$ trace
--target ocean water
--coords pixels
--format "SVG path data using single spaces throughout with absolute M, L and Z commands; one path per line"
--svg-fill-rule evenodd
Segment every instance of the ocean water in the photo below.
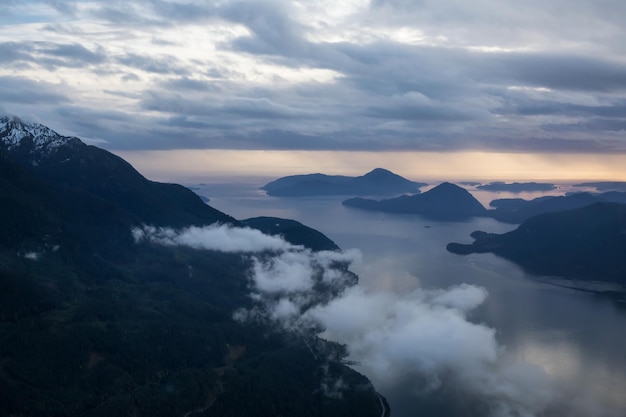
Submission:
M 491 219 L 477 218 L 462 222 L 437 222 L 417 216 L 369 212 L 341 206 L 342 197 L 314 198 L 278 198 L 266 196 L 253 181 L 245 184 L 192 184 L 196 192 L 210 198 L 212 206 L 240 219 L 258 216 L 270 216 L 294 219 L 321 231 L 344 249 L 356 248 L 362 252 L 363 260 L 356 271 L 361 276 L 359 285 L 371 292 L 386 291 L 401 295 L 416 289 L 443 290 L 463 283 L 483 288 L 489 293 L 485 301 L 469 313 L 467 320 L 493 330 L 501 356 L 512 363 L 530 365 L 541 371 L 556 388 L 556 406 L 536 413 L 530 403 L 538 401 L 533 397 L 529 397 L 528 415 L 626 416 L 626 305 L 605 297 L 562 287 L 563 281 L 529 275 L 514 264 L 490 254 L 456 255 L 445 251 L 448 242 L 471 242 L 470 233 L 476 230 L 501 233 L 514 229 L 516 225 L 501 223 Z M 389 399 L 393 416 L 444 415 L 476 415 L 476 409 L 491 415 L 523 415 L 518 411 L 501 410 L 495 406 L 479 408 L 458 389 L 442 392 L 441 387 L 431 390 L 439 397 L 432 401 L 424 388 L 416 389 L 411 380 L 405 378 L 401 383 L 372 378 L 379 391 Z M 509 197 L 514 195 L 480 192 L 479 198 L 486 206 L 490 199 Z M 367 374 L 367 365 L 356 369 Z M 448 402 L 458 400 L 460 405 L 449 406 Z M 524 198 L 534 197 L 541 194 L 535 193 Z

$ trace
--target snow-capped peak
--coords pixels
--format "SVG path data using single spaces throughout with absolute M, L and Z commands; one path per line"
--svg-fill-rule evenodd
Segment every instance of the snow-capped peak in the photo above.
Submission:
M 15 150 L 26 147 L 32 153 L 39 154 L 52 152 L 64 145 L 79 140 L 76 138 L 68 137 L 60 135 L 46 126 L 36 123 L 27 123 L 14 116 L 0 116 L 0 145 L 4 145 L 9 151 Z

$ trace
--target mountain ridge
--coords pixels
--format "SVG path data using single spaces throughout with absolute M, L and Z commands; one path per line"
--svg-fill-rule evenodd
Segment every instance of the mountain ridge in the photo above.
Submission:
M 26 148 L 25 151 L 35 158 L 41 158 L 49 155 L 63 146 L 83 144 L 81 140 L 75 137 L 62 136 L 48 127 L 38 123 L 28 123 L 15 116 L 0 116 L 0 142 L 9 151 L 13 153 L 19 153 L 21 148 Z M 32 160 L 36 163 L 38 161 Z
M 241 222 L 204 204 L 193 192 L 177 184 L 162 184 L 147 180 L 125 161 L 107 151 L 75 141 L 60 144 L 45 155 L 30 152 L 40 150 L 27 130 L 23 135 L 12 133 L 8 136 L 25 140 L 12 147 L 13 139 L 0 142 L 0 310 L 0 414 L 59 417 L 74 416 L 96 417 L 113 415 L 162 417 L 175 415 L 234 416 L 251 415 L 380 416 L 380 400 L 369 380 L 345 365 L 346 348 L 303 332 L 295 335 L 260 321 L 234 322 L 233 310 L 254 307 L 250 292 L 251 259 L 249 255 L 135 241 L 130 230 L 145 223 L 174 231 L 192 225 L 202 226 L 217 223 L 240 226 Z M 342 398 L 325 396 L 322 384 L 342 380 Z M 298 224 L 293 233 L 306 243 L 308 229 Z
M 402 196 L 390 199 L 378 200 L 355 198 L 343 201 L 342 205 L 361 209 L 394 213 L 417 214 L 433 219 L 442 220 L 463 220 L 471 217 L 488 215 L 487 210 L 465 189 L 449 182 L 444 182 L 426 192 L 409 196 Z
M 626 203 L 626 192 L 609 191 L 604 193 L 594 194 L 583 192 L 572 193 L 564 196 L 545 196 L 536 198 L 531 200 L 517 199 L 497 199 L 490 202 L 490 206 L 495 208 L 489 212 L 493 218 L 499 221 L 510 223 L 520 223 L 534 216 L 545 213 L 575 209 L 601 202 L 607 202 Z
M 376 168 L 363 175 L 355 177 L 338 175 L 328 175 L 320 173 L 288 176 L 277 179 L 268 183 L 261 187 L 269 196 L 288 197 L 299 197 L 333 195 L 385 195 L 400 194 L 409 192 L 420 193 L 419 188 L 428 184 L 411 181 L 383 168 Z
M 513 231 L 502 234 L 494 234 L 477 231 L 471 235 L 475 240 L 471 244 L 449 243 L 446 250 L 461 255 L 490 252 L 516 263 L 528 272 L 538 275 L 549 275 L 588 280 L 599 280 L 626 283 L 626 204 L 601 202 L 574 209 L 540 214 L 529 218 Z
M 123 159 L 103 149 L 83 143 L 79 138 L 62 136 L 42 125 L 23 123 L 20 119 L 3 117 L 5 129 L 0 131 L 0 149 L 25 167 L 34 171 L 60 186 L 83 193 L 87 192 L 106 200 L 111 200 L 129 212 L 147 222 L 157 225 L 177 227 L 190 224 L 198 225 L 218 222 L 237 224 L 237 220 L 204 203 L 201 198 L 181 185 L 162 183 L 148 180 Z M 34 125 L 38 132 L 44 132 L 42 136 L 34 137 L 30 131 Z M 21 138 L 18 144 L 7 137 Z

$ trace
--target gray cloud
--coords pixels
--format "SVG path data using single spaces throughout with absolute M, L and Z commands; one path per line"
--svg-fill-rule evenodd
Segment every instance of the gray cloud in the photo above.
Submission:
M 61 14 L 67 16 L 72 17 L 76 17 L 78 12 L 76 4 L 72 1 L 49 0 L 45 2 L 52 7 Z
M 463 149 L 574 152 L 613 152 L 624 147 L 619 136 L 626 119 L 626 65 L 620 57 L 626 43 L 626 32 L 619 17 L 626 7 L 612 0 L 607 8 L 586 0 L 553 3 L 504 1 L 496 3 L 475 0 L 461 4 L 452 0 L 412 2 L 400 0 L 372 1 L 344 14 L 329 14 L 313 1 L 294 3 L 279 0 L 192 2 L 158 0 L 94 1 L 86 9 L 77 2 L 40 1 L 48 7 L 45 17 L 27 7 L 39 2 L 12 2 L 7 8 L 24 16 L 24 21 L 44 20 L 41 33 L 23 40 L 0 43 L 0 61 L 13 77 L 42 73 L 42 79 L 61 79 L 76 92 L 64 94 L 72 101 L 73 112 L 58 112 L 48 106 L 51 96 L 22 98 L 11 92 L 3 99 L 6 110 L 60 117 L 49 123 L 68 127 L 77 136 L 105 136 L 111 149 L 232 147 L 236 149 L 455 150 Z M 83 115 L 106 113 L 100 106 L 122 107 L 136 123 L 111 124 L 70 120 L 80 107 Z M 84 97 L 101 97 L 97 105 Z M 89 92 L 78 85 L 90 81 Z M 119 104 L 104 97 L 117 95 Z M 85 69 L 79 76 L 71 69 Z M 106 124 L 104 132 L 93 130 Z M 84 25 L 85 18 L 96 24 Z
M 409 25 L 418 27 L 428 34 L 445 36 L 452 41 L 462 44 L 517 48 L 543 46 L 548 42 L 556 50 L 576 46 L 587 49 L 595 49 L 600 43 L 604 47 L 620 50 L 624 32 L 622 21 L 626 11 L 624 3 L 618 0 L 610 0 L 600 3 L 592 1 L 579 0 L 573 1 L 557 0 L 546 3 L 540 0 L 530 0 L 522 3 L 511 0 L 500 1 L 496 3 L 488 0 L 476 0 L 468 2 L 461 2 L 453 0 L 425 0 L 418 2 L 407 0 L 371 0 L 372 12 L 370 18 L 396 25 Z
M 107 58 L 102 47 L 98 48 L 95 52 L 90 50 L 79 44 L 73 43 L 75 44 L 59 44 L 51 45 L 44 50 L 44 53 L 72 62 L 76 62 L 92 64 L 102 63 Z
M 280 55 L 296 58 L 308 56 L 311 44 L 302 38 L 303 27 L 289 18 L 289 5 L 283 2 L 273 1 L 261 1 L 259 2 L 242 2 L 234 3 L 222 11 L 221 16 L 231 21 L 243 24 L 253 32 L 253 36 L 237 40 L 235 44 L 240 49 L 259 54 Z
M 161 86 L 164 90 L 178 91 L 212 92 L 216 93 L 221 90 L 215 83 L 207 81 L 203 81 L 186 77 L 183 77 L 175 79 L 169 80 L 164 81 Z
M 93 51 L 77 43 L 67 44 L 59 44 L 48 42 L 6 42 L 0 44 L 0 62 L 8 64 L 23 62 L 50 68 L 62 67 L 75 68 L 104 63 L 107 58 L 102 46 Z
M 0 100 L 5 103 L 34 104 L 49 104 L 56 105 L 70 101 L 65 87 L 45 82 L 34 81 L 27 78 L 8 76 L 0 76 Z
M 144 6 L 136 2 L 117 2 L 104 2 L 90 13 L 91 17 L 104 20 L 117 25 L 124 25 L 132 27 L 139 26 L 162 26 L 165 22 L 161 19 L 150 18 Z
M 15 61 L 26 61 L 31 60 L 31 56 L 29 53 L 32 49 L 32 48 L 17 42 L 4 42 L 0 44 L 0 62 L 5 63 L 3 64 L 11 63 Z
M 483 81 L 495 78 L 512 82 L 522 85 L 551 88 L 558 90 L 575 90 L 605 92 L 626 89 L 626 63 L 610 59 L 557 53 L 550 54 L 542 53 L 508 53 L 506 54 L 487 54 L 478 58 L 474 64 L 475 76 Z
M 161 74 L 167 74 L 186 75 L 190 72 L 172 56 L 167 56 L 155 57 L 130 53 L 116 59 L 118 63 L 122 64 L 129 67 L 142 70 L 150 73 Z

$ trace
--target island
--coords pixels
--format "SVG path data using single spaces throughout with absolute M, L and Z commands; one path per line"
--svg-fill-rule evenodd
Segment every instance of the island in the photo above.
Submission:
M 360 198 L 354 198 L 343 201 L 343 205 L 360 209 L 393 213 L 417 214 L 435 220 L 450 220 L 455 221 L 467 219 L 471 217 L 487 216 L 488 212 L 482 204 L 471 195 L 467 190 L 452 183 L 445 182 L 421 194 L 413 195 L 381 200 L 376 200 Z
M 574 186 L 579 187 L 589 187 L 594 188 L 598 191 L 626 191 L 626 182 L 620 181 L 601 181 L 599 182 L 589 182 L 574 184 Z
M 489 191 L 518 193 L 525 192 L 544 192 L 553 190 L 557 188 L 555 184 L 531 182 L 521 183 L 518 182 L 508 183 L 498 181 L 476 186 L 477 189 Z
M 470 234 L 475 240 L 472 244 L 451 243 L 447 245 L 447 251 L 461 255 L 490 252 L 516 263 L 530 274 L 562 277 L 585 280 L 604 281 L 626 284 L 626 205 L 617 203 L 596 203 L 576 209 L 543 214 L 529 218 L 513 231 L 502 234 L 494 234 L 478 231 Z
M 353 195 L 357 196 L 372 195 L 396 195 L 406 193 L 420 193 L 420 188 L 428 184 L 411 181 L 383 168 L 377 168 L 361 176 L 356 177 L 320 174 L 322 173 L 288 176 L 277 179 L 261 187 L 269 196 L 286 197 L 325 196 L 338 195 Z
M 600 202 L 605 202 L 626 203 L 626 193 L 613 191 L 599 194 L 583 193 L 573 193 L 562 196 L 544 196 L 529 200 L 517 198 L 505 199 L 497 199 L 490 202 L 490 206 L 494 209 L 489 210 L 490 215 L 496 220 L 509 223 L 520 223 L 529 218 L 540 214 L 574 209 Z

